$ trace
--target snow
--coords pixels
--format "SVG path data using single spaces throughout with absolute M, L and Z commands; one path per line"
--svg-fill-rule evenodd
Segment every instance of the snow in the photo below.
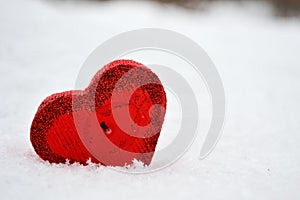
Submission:
M 272 17 L 270 9 L 265 4 L 249 3 L 236 5 L 232 3 L 216 3 L 197 13 L 170 6 L 163 7 L 154 3 L 141 1 L 135 2 L 118 1 L 99 4 L 95 2 L 87 3 L 66 1 L 8 0 L 0 2 L 0 75 L 1 83 L 0 128 L 0 183 L 1 199 L 80 199 L 87 198 L 100 199 L 273 199 L 299 199 L 300 171 L 300 133 L 299 113 L 300 92 L 299 88 L 300 82 L 300 23 L 299 18 L 280 19 Z M 29 140 L 29 130 L 31 122 L 38 106 L 45 97 L 53 93 L 72 89 L 81 65 L 92 50 L 104 41 L 121 32 L 144 27 L 157 27 L 171 29 L 184 34 L 198 43 L 205 49 L 216 65 L 223 80 L 227 99 L 227 115 L 222 137 L 212 154 L 202 161 L 198 159 L 201 141 L 196 141 L 186 155 L 173 165 L 157 172 L 140 175 L 121 173 L 113 169 L 92 164 L 86 167 L 76 164 L 70 166 L 64 164 L 54 165 L 41 161 L 34 152 Z M 131 170 L 144 167 L 139 162 Z

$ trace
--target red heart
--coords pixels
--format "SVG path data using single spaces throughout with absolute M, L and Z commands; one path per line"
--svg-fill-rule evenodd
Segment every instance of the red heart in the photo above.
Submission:
M 43 160 L 47 160 L 51 163 L 65 163 L 67 158 L 70 163 L 77 162 L 85 165 L 89 157 L 93 163 L 100 163 L 104 165 L 119 166 L 123 166 L 127 164 L 131 164 L 133 159 L 139 160 L 149 165 L 153 156 L 164 118 L 166 105 L 166 95 L 163 87 L 158 77 L 149 69 L 143 65 L 134 61 L 126 60 L 118 60 L 108 64 L 98 71 L 87 88 L 83 91 L 77 90 L 54 94 L 46 98 L 39 107 L 32 123 L 31 130 L 30 139 L 36 152 Z M 156 104 L 162 105 L 159 108 L 155 107 Z

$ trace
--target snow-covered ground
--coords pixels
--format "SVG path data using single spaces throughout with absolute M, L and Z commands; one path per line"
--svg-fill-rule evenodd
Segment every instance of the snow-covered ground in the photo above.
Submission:
M 81 3 L 29 0 L 0 0 L 0 78 L 1 82 L 0 127 L 0 187 L 1 199 L 136 199 L 279 199 L 299 199 L 300 173 L 300 92 L 299 88 L 300 82 L 300 18 L 283 19 L 273 18 L 269 8 L 261 4 L 215 4 L 199 13 L 189 11 L 174 7 L 162 7 L 154 3 L 140 1 L 130 2 Z M 72 89 L 81 65 L 91 51 L 104 41 L 121 32 L 144 27 L 155 27 L 171 29 L 184 34 L 198 43 L 205 49 L 216 65 L 223 80 L 227 99 L 227 117 L 222 137 L 212 154 L 203 160 L 198 160 L 199 150 L 196 142 L 189 152 L 172 166 L 155 173 L 136 175 L 121 173 L 105 167 L 72 165 L 51 165 L 40 160 L 34 152 L 29 140 L 29 130 L 31 122 L 38 106 L 45 97 L 53 93 Z

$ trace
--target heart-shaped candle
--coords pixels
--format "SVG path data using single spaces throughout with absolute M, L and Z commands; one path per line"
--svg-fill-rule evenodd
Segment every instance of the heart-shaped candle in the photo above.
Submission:
M 30 139 L 36 152 L 43 160 L 47 160 L 51 163 L 65 163 L 67 159 L 70 163 L 77 162 L 86 164 L 88 159 L 95 163 L 100 163 L 104 165 L 117 166 L 123 166 L 127 164 L 131 164 L 134 159 L 139 160 L 149 165 L 152 159 L 160 133 L 164 118 L 166 106 L 166 96 L 164 88 L 159 79 L 152 71 L 142 64 L 129 60 L 117 60 L 108 64 L 96 73 L 89 86 L 84 90 L 79 90 L 69 91 L 51 95 L 42 102 L 32 122 Z

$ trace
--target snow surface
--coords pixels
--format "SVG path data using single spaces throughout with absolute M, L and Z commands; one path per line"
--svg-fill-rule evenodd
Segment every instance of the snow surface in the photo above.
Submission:
M 21 1 L 12 0 L 6 1 L 0 0 L 0 76 L 1 83 L 0 128 L 0 185 L 1 199 L 181 199 L 299 199 L 300 173 L 300 125 L 299 121 L 300 83 L 300 18 L 280 19 L 272 17 L 270 9 L 264 5 L 251 3 L 237 5 L 230 3 L 217 3 L 198 13 L 170 6 L 163 7 L 153 3 L 141 1 L 129 2 L 81 3 L 31 0 Z M 157 27 L 170 29 L 185 34 L 203 47 L 216 64 L 224 83 L 227 100 L 227 117 L 222 137 L 212 154 L 203 160 L 198 160 L 200 148 L 196 141 L 188 153 L 172 166 L 155 173 L 136 175 L 121 173 L 107 167 L 92 165 L 86 167 L 78 165 L 51 165 L 40 160 L 33 150 L 29 141 L 29 130 L 31 122 L 38 106 L 45 97 L 53 93 L 72 89 L 81 65 L 91 51 L 104 41 L 121 32 L 144 27 Z

